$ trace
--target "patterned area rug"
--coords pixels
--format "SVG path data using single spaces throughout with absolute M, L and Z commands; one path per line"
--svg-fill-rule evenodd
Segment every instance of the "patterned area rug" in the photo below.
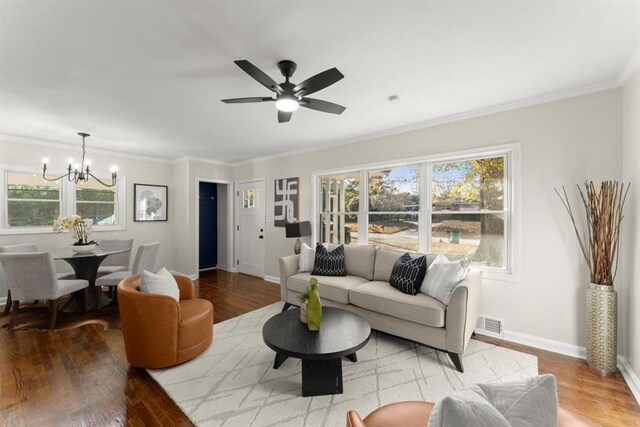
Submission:
M 405 400 L 436 401 L 450 392 L 483 382 L 502 382 L 532 377 L 538 374 L 537 360 L 535 356 L 472 340 L 463 359 L 465 374 L 457 372 L 446 355 L 415 343 L 379 332 L 373 332 L 369 343 L 357 353 L 358 363 L 343 359 L 344 394 L 305 398 L 301 396 L 301 360 L 289 358 L 278 370 L 272 369 L 274 354 L 262 341 L 262 325 L 271 317 L 280 312 L 283 303 L 277 303 L 215 325 L 213 345 L 198 358 L 179 366 L 162 370 L 148 370 L 151 375 L 195 424 L 201 426 L 344 426 L 348 409 L 354 409 L 364 415 L 385 404 Z

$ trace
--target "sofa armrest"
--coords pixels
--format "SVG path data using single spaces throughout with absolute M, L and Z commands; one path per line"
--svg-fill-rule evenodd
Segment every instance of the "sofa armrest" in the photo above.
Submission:
M 480 300 L 480 294 L 482 283 L 482 270 L 471 270 L 466 279 L 458 284 L 454 290 L 450 301 L 447 307 L 445 324 L 447 335 L 447 351 L 459 354 L 463 353 L 474 330 L 477 322 Z
M 292 276 L 298 272 L 299 262 L 299 255 L 293 255 L 291 256 L 281 257 L 279 261 L 280 279 L 281 296 L 281 300 L 287 302 L 287 283 L 288 277 Z

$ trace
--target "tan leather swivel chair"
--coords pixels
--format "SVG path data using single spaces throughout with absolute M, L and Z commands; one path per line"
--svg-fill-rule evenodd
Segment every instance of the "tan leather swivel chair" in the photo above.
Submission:
M 213 305 L 209 301 L 196 298 L 194 283 L 186 276 L 174 275 L 180 290 L 180 301 L 178 302 L 167 296 L 143 293 L 138 290 L 139 275 L 135 275 L 122 280 L 117 287 L 120 311 L 121 324 L 127 360 L 132 366 L 150 369 L 164 368 L 182 363 L 194 358 L 203 352 L 211 345 L 213 336 Z
M 429 402 L 413 401 L 406 401 L 385 405 L 375 410 L 362 420 L 357 412 L 352 410 L 347 413 L 347 427 L 393 427 L 397 426 L 408 427 L 426 427 L 428 423 L 434 404 Z M 598 425 L 583 417 L 563 408 L 559 407 L 557 427 L 593 427 Z

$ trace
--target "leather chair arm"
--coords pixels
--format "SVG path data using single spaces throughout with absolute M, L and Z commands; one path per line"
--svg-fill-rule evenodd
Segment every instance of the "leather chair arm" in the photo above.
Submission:
M 123 289 L 119 286 L 118 293 L 122 332 L 128 361 L 134 366 L 150 368 L 158 368 L 174 364 L 177 356 L 178 338 L 178 329 L 180 312 L 178 303 L 171 297 L 161 295 L 145 294 L 134 291 Z
M 177 283 L 180 291 L 180 300 L 192 299 L 196 297 L 195 286 L 193 282 L 189 277 L 183 275 L 175 274 L 173 276 Z

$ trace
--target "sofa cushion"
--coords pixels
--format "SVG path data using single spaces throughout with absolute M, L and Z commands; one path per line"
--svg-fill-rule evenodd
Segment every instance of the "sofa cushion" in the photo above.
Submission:
M 392 270 L 390 281 L 390 285 L 404 293 L 410 295 L 416 295 L 421 285 L 427 270 L 427 266 L 426 257 L 424 256 L 413 258 L 407 253 L 405 253 L 397 260 Z
M 318 281 L 318 291 L 321 299 L 326 299 L 345 304 L 349 304 L 349 289 L 357 285 L 367 282 L 366 278 L 348 275 L 339 277 L 327 276 L 314 276 Z M 312 276 L 309 272 L 304 273 L 298 273 L 289 277 L 287 281 L 287 288 L 293 291 L 303 293 L 310 285 L 310 280 Z
M 317 243 L 316 247 L 314 264 L 312 274 L 318 276 L 346 276 L 345 263 L 345 257 L 344 246 L 340 245 L 336 248 L 330 251 L 321 243 Z
M 375 257 L 374 276 L 372 280 L 389 282 L 392 270 L 395 263 L 405 252 L 383 249 L 377 249 Z M 432 254 L 426 254 L 427 266 L 429 266 L 436 256 Z M 414 258 L 424 255 L 417 253 L 409 253 Z
M 466 257 L 454 261 L 450 261 L 446 256 L 441 254 L 437 256 L 435 260 L 429 266 L 419 291 L 436 299 L 446 305 L 448 305 L 454 289 L 461 281 L 465 279 L 470 270 L 469 266 L 470 262 Z
M 445 305 L 434 299 L 421 293 L 414 295 L 408 295 L 390 286 L 389 282 L 377 281 L 363 283 L 353 287 L 349 291 L 349 299 L 350 303 L 359 307 L 398 318 L 433 327 L 444 327 L 445 323 Z
M 373 280 L 374 272 L 374 265 L 376 253 L 376 247 L 372 245 L 355 245 L 345 245 L 345 264 L 346 274 L 365 278 L 368 280 Z M 329 250 L 334 250 L 338 245 L 336 244 L 329 244 Z

